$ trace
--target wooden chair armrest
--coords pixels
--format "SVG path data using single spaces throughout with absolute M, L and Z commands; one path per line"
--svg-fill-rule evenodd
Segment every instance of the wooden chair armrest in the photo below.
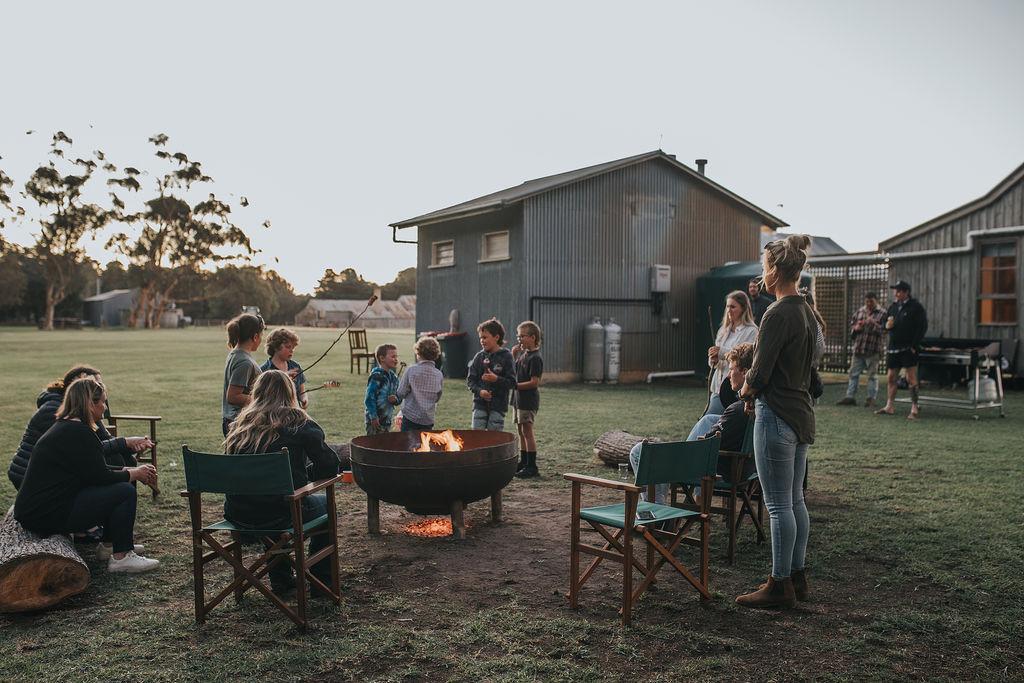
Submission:
M 126 415 L 125 415 L 110 415 L 108 419 L 115 420 L 123 420 L 148 421 L 153 422 L 162 420 L 161 416 Z
M 567 473 L 562 476 L 566 480 L 599 487 L 604 488 L 613 489 L 629 493 L 640 493 L 643 489 L 635 485 L 622 482 L 584 475 L 572 473 Z
M 311 494 L 343 481 L 343 475 L 339 473 L 333 477 L 308 484 L 294 491 L 290 496 L 285 497 L 292 500 L 306 497 Z
M 720 458 L 724 457 L 730 459 L 744 459 L 753 457 L 753 454 L 749 454 L 740 452 L 721 450 L 719 450 L 718 454 Z

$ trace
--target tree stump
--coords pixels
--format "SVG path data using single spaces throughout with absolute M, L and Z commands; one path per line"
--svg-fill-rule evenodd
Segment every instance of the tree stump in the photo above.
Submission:
M 0 523 L 0 612 L 6 613 L 38 610 L 51 607 L 66 598 L 84 591 L 89 584 L 90 576 L 87 565 L 78 554 L 68 536 L 58 534 L 47 537 L 40 537 L 26 530 L 14 519 L 12 507 Z
M 597 439 L 594 445 L 594 454 L 607 465 L 612 466 L 629 462 L 629 454 L 632 447 L 646 438 L 653 442 L 657 442 L 661 439 L 649 437 L 637 436 L 621 430 L 615 430 L 605 433 Z

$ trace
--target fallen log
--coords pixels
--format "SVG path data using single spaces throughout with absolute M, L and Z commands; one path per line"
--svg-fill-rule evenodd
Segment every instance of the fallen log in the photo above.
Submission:
M 6 613 L 31 611 L 49 608 L 69 597 L 85 590 L 90 580 L 89 568 L 76 551 L 72 542 L 68 536 L 58 534 L 47 537 L 40 537 L 26 530 L 14 519 L 12 507 L 0 523 L 0 612 Z
M 593 449 L 596 456 L 606 464 L 612 466 L 629 462 L 628 456 L 631 448 L 647 437 L 652 442 L 659 442 L 659 439 L 651 437 L 637 436 L 621 430 L 614 430 L 605 433 L 595 441 Z

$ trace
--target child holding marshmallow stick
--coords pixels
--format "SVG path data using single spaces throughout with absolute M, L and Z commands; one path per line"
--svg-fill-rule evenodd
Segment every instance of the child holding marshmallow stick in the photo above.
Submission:
M 472 428 L 479 430 L 503 431 L 505 417 L 509 404 L 509 395 L 515 384 L 515 373 L 513 355 L 503 347 L 505 334 L 504 326 L 494 317 L 480 324 L 477 328 L 481 349 L 470 363 L 467 381 L 467 385 L 474 395 L 472 417 Z

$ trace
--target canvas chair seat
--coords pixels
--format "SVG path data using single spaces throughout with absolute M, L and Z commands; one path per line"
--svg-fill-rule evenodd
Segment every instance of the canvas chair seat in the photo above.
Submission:
M 618 504 L 585 508 L 580 511 L 580 518 L 619 529 L 625 527 L 625 504 Z M 676 507 L 641 501 L 637 507 L 637 513 L 644 512 L 652 512 L 656 517 L 651 520 L 645 520 L 643 524 L 650 524 L 699 515 L 698 511 L 683 509 Z
M 715 481 L 715 489 L 720 490 L 727 490 L 733 487 L 735 485 L 719 475 L 720 478 Z M 755 470 L 746 477 L 741 479 L 736 485 L 743 485 L 759 479 L 758 474 Z
M 232 531 L 241 533 L 258 534 L 274 534 L 279 535 L 283 533 L 296 533 L 295 528 L 291 526 L 285 528 L 271 529 L 258 529 L 245 526 L 239 526 L 225 519 L 223 519 L 213 524 L 202 527 L 202 531 Z M 328 520 L 328 515 L 325 514 L 301 525 L 304 533 L 309 532 L 325 524 Z

